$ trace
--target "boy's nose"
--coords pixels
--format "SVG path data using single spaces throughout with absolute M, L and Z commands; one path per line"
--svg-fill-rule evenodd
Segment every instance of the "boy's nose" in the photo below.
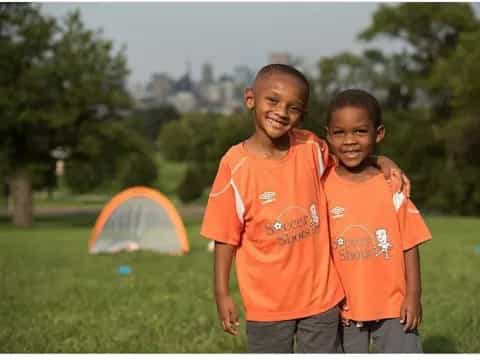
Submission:
M 277 115 L 283 117 L 287 117 L 288 113 L 288 109 L 286 105 L 280 104 L 278 104 L 276 108 L 276 111 Z
M 356 139 L 354 135 L 352 134 L 347 133 L 344 137 L 344 143 L 349 144 L 356 143 Z

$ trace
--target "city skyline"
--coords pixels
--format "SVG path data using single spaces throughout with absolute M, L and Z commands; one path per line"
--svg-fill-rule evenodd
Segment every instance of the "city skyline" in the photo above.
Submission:
M 379 3 L 297 3 L 293 6 L 289 3 L 188 3 L 179 2 L 175 3 L 42 3 L 44 13 L 60 18 L 76 8 L 80 9 L 82 19 L 88 28 L 94 30 L 102 29 L 104 37 L 113 41 L 116 51 L 125 44 L 128 65 L 131 71 L 129 85 L 148 82 L 154 73 L 167 73 L 174 78 L 179 78 L 190 68 L 193 79 L 199 79 L 202 65 L 208 63 L 212 65 L 215 77 L 232 72 L 237 65 L 245 65 L 255 70 L 267 63 L 270 54 L 276 52 L 287 52 L 304 60 L 306 66 L 314 70 L 319 58 L 333 55 L 343 51 L 360 52 L 366 45 L 356 39 L 356 35 L 370 24 L 372 15 Z M 389 42 L 380 40 L 379 44 L 383 49 L 393 47 Z

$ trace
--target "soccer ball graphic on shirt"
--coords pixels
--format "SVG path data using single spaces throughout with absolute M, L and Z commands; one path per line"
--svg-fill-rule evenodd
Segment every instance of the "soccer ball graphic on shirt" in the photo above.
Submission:
M 277 221 L 272 225 L 274 226 L 272 226 L 275 231 L 279 231 L 281 230 L 283 226 L 281 222 Z

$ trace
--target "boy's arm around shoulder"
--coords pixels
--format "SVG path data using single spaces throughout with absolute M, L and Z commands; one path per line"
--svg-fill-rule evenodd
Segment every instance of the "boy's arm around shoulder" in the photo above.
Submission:
M 396 178 L 398 181 L 398 187 L 395 191 L 402 191 L 410 198 L 411 186 L 410 181 L 406 175 L 394 161 L 387 157 L 382 155 L 377 156 L 372 156 L 371 158 L 375 166 L 380 169 L 383 173 L 385 178 L 389 181 L 394 181 Z

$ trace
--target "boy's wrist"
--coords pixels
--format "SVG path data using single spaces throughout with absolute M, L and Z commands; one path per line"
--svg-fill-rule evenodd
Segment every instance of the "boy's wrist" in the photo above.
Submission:
M 407 289 L 406 294 L 407 297 L 412 298 L 420 299 L 421 297 L 421 289 L 416 288 L 414 289 Z
M 215 289 L 215 295 L 218 299 L 218 297 L 223 297 L 230 296 L 229 289 L 224 289 L 224 288 L 222 289 Z

